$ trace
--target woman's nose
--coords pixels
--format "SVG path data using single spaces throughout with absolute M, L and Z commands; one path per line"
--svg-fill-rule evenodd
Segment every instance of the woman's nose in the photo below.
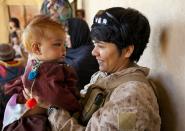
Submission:
M 98 52 L 97 53 L 97 48 L 95 46 L 94 48 L 91 53 L 92 53 L 93 56 L 97 56 Z

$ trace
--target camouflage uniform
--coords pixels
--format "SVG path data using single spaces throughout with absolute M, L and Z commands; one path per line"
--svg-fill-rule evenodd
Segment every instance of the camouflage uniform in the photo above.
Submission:
M 157 100 L 152 87 L 145 83 L 140 81 L 134 81 L 130 81 L 124 82 L 115 87 L 108 100 L 104 105 L 93 114 L 91 118 L 86 127 L 81 126 L 63 110 L 63 115 L 59 116 L 57 110 L 52 113 L 49 118 L 52 125 L 56 131 L 60 130 L 77 131 L 85 130 L 86 131 L 160 131 L 160 127 L 161 121 L 159 114 L 159 110 Z M 120 83 L 120 78 L 130 76 L 128 75 L 139 76 L 144 79 L 149 73 L 149 69 L 135 65 L 134 66 L 112 74 L 106 75 L 105 73 L 99 72 L 93 75 L 91 81 L 89 85 L 96 85 L 105 89 L 108 90 L 114 87 L 118 83 Z M 60 121 L 60 126 L 56 123 Z

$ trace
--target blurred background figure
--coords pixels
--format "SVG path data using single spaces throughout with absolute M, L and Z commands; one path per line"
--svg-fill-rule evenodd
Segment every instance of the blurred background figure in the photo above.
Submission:
M 18 35 L 16 31 L 15 31 L 11 33 L 10 36 L 11 43 L 13 48 L 14 48 L 15 52 L 15 57 L 16 59 L 20 59 L 24 65 L 26 64 L 28 57 L 28 53 L 27 52 L 21 43 L 21 41 L 19 37 L 18 36 Z
M 85 20 L 85 11 L 83 9 L 79 9 L 77 10 L 76 11 L 76 17 L 81 19 Z
M 94 47 L 90 37 L 90 31 L 88 25 L 83 19 L 75 18 L 71 18 L 66 21 L 66 27 L 65 27 L 67 32 L 66 43 L 67 49 L 68 47 L 66 54 L 65 62 L 75 68 L 76 71 L 79 78 L 78 84 L 78 88 L 81 89 L 89 82 L 92 75 L 94 73 L 97 71 L 98 71 L 98 64 L 95 58 L 96 57 L 93 57 L 91 53 Z
M 9 21 L 9 40 L 15 50 L 15 58 L 20 58 L 21 60 L 24 64 L 25 65 L 27 61 L 27 53 L 21 43 L 21 32 L 22 32 L 20 27 L 20 23 L 19 19 L 15 17 L 11 17 Z
M 3 85 L 8 82 L 18 77 L 23 74 L 24 70 L 24 66 L 23 66 L 21 61 L 19 60 L 15 60 L 15 51 L 11 45 L 7 44 L 0 44 L 0 127 L 1 129 L 2 125 L 3 116 L 6 104 L 10 97 L 10 96 L 4 94 L 4 92 Z
M 11 33 L 10 36 L 11 43 L 13 47 L 15 50 L 15 57 L 17 58 L 21 58 L 21 42 L 19 37 L 18 36 L 16 31 L 15 31 Z
M 0 44 L 0 85 L 2 85 L 9 81 L 14 79 L 21 75 L 22 73 L 23 75 L 24 70 L 24 66 L 23 66 L 21 61 L 16 59 L 15 58 L 15 51 L 11 45 L 9 44 Z
M 41 13 L 49 16 L 53 19 L 60 22 L 61 23 L 62 23 L 67 19 L 72 17 L 72 8 L 68 0 L 44 0 L 44 1 L 41 8 Z
M 21 32 L 20 23 L 18 19 L 19 18 L 13 17 L 11 17 L 9 21 L 9 25 L 10 37 L 12 33 L 15 32 L 16 32 L 20 40 L 21 36 Z M 11 42 L 11 39 L 10 40 Z

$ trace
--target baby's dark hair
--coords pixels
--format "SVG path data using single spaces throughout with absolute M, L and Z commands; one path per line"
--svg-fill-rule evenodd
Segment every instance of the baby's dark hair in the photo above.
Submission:
M 114 7 L 105 10 L 95 16 L 91 32 L 91 36 L 93 40 L 98 41 L 110 42 L 114 43 L 117 47 L 121 55 L 121 53 L 122 49 L 127 47 L 130 45 L 134 45 L 134 50 L 130 58 L 131 61 L 138 61 L 143 53 L 144 50 L 149 40 L 150 32 L 150 26 L 148 21 L 147 18 L 138 11 L 134 9 L 130 8 L 124 9 L 126 8 L 118 7 Z

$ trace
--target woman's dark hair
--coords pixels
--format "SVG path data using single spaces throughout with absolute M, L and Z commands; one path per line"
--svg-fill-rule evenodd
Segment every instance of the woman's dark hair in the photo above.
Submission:
M 114 7 L 103 11 L 95 16 L 91 32 L 91 36 L 93 40 L 98 41 L 110 42 L 115 43 L 115 44 L 121 54 L 122 49 L 127 47 L 130 45 L 134 45 L 134 50 L 130 58 L 131 61 L 135 61 L 137 62 L 142 54 L 149 40 L 150 32 L 150 26 L 148 21 L 147 18 L 138 11 L 134 9 L 128 8 L 127 9 L 120 7 Z
M 15 17 L 11 17 L 13 18 L 10 18 L 9 22 L 13 22 L 14 23 L 16 28 L 20 28 L 20 24 L 19 20 Z
M 87 23 L 82 19 L 76 18 L 70 18 L 66 21 L 65 25 L 67 26 L 69 35 L 70 35 L 70 37 L 72 48 L 77 48 L 83 45 L 92 44 L 90 34 L 90 30 Z

